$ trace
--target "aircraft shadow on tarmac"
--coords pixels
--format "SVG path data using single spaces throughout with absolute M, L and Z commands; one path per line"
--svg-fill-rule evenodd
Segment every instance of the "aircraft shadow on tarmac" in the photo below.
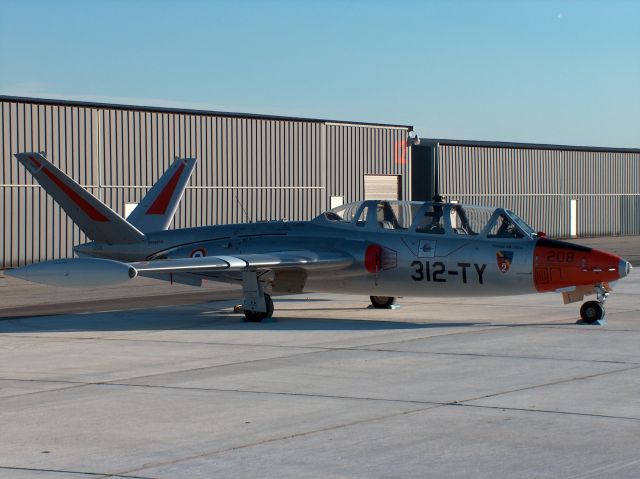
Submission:
M 242 314 L 216 309 L 187 310 L 169 307 L 148 310 L 118 311 L 51 316 L 0 318 L 0 334 L 17 333 L 82 332 L 151 331 L 173 330 L 226 331 L 356 331 L 455 328 L 491 325 L 489 322 L 435 322 L 417 323 L 404 321 L 336 318 L 275 317 L 256 323 L 246 322 Z

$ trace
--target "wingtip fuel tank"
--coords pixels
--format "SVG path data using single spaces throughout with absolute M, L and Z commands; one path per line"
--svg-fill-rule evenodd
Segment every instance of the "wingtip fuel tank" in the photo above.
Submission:
M 106 259 L 86 258 L 74 258 L 57 260 L 38 263 L 15 269 L 7 270 L 4 274 L 28 281 L 47 285 L 65 287 L 98 287 L 119 284 L 131 280 L 137 276 L 137 271 L 131 266 L 125 263 Z

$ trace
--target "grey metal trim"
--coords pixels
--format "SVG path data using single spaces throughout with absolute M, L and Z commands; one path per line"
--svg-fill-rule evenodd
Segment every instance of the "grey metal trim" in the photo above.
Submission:
M 524 149 L 548 150 L 571 151 L 604 152 L 627 153 L 640 153 L 640 148 L 597 147 L 547 144 L 505 142 L 493 141 L 460 140 L 452 139 L 420 138 L 420 144 L 415 147 L 427 146 L 431 147 L 446 146 L 461 146 L 491 148 Z
M 640 197 L 640 193 L 491 193 L 490 196 L 495 197 L 569 197 L 608 197 L 635 196 Z M 475 197 L 479 194 L 472 194 L 448 192 L 448 196 L 463 197 Z
M 210 110 L 188 109 L 134 105 L 112 104 L 108 103 L 42 98 L 27 97 L 0 95 L 0 101 L 29 104 L 62 106 L 83 107 L 102 109 L 123 110 L 128 111 L 196 115 L 235 118 L 289 121 L 295 121 L 347 125 L 366 127 L 398 128 L 413 131 L 413 126 L 407 125 L 388 124 L 359 121 L 347 121 L 273 115 L 227 112 L 214 111 Z

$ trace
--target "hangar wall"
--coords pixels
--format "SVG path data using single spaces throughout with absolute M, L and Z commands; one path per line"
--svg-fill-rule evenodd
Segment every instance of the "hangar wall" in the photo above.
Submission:
M 414 185 L 417 180 L 417 156 L 433 163 L 435 185 L 439 192 L 450 200 L 457 200 L 464 203 L 506 206 L 521 216 L 535 228 L 555 237 L 615 235 L 640 235 L 640 149 L 593 148 L 547 145 L 429 139 L 422 139 L 419 148 L 431 149 L 431 153 L 417 153 L 414 146 Z M 571 201 L 575 201 L 573 214 Z
M 72 255 L 72 246 L 87 240 L 61 209 L 49 198 L 12 155 L 21 151 L 45 151 L 49 159 L 117 212 L 124 215 L 125 203 L 136 203 L 176 157 L 197 157 L 199 161 L 173 223 L 173 228 L 285 218 L 291 220 L 310 219 L 329 207 L 331 196 L 342 196 L 345 202 L 364 199 L 364 175 L 400 175 L 402 198 L 411 198 L 410 150 L 405 146 L 410 126 L 373 124 L 255 115 L 7 97 L 0 96 L 0 147 L 2 158 L 0 173 L 0 245 L 1 267 L 5 268 Z

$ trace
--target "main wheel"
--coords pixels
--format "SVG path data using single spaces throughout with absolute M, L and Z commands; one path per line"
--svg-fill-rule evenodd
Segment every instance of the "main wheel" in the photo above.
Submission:
M 392 305 L 394 305 L 396 301 L 395 297 L 374 296 L 370 296 L 370 300 L 374 308 L 379 309 L 390 309 Z
M 272 317 L 274 310 L 274 305 L 270 295 L 265 293 L 264 296 L 267 310 L 266 312 L 262 312 L 246 310 L 244 311 L 245 317 L 248 322 L 260 322 L 265 319 Z
M 585 323 L 592 324 L 604 317 L 604 308 L 599 302 L 595 301 L 587 301 L 581 306 L 580 313 L 581 318 Z

